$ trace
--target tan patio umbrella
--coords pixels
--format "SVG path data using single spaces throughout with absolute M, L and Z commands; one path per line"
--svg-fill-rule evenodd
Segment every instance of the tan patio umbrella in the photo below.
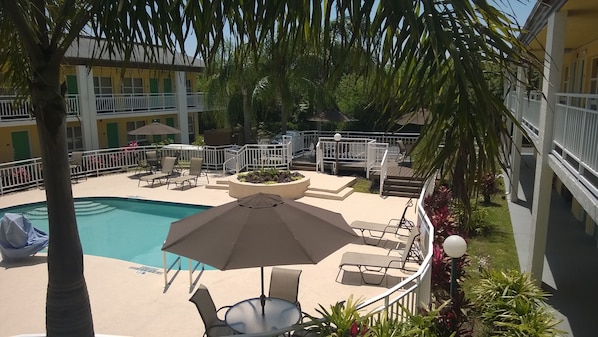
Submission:
M 262 307 L 265 303 L 264 286 L 264 274 L 263 267 L 268 266 L 299 264 L 315 264 L 348 243 L 355 241 L 358 237 L 340 214 L 296 201 L 283 199 L 277 195 L 258 193 L 199 213 L 172 223 L 162 249 L 163 250 L 201 262 L 222 270 L 261 267 L 261 289 Z
M 424 125 L 431 121 L 431 116 L 430 111 L 424 108 L 422 108 L 415 111 L 406 114 L 402 116 L 395 121 L 395 124 L 404 125 L 411 124 L 420 125 Z
M 180 134 L 181 132 L 180 130 L 170 126 L 157 122 L 152 122 L 152 123 L 138 128 L 127 133 L 130 135 L 159 135 L 176 134 Z

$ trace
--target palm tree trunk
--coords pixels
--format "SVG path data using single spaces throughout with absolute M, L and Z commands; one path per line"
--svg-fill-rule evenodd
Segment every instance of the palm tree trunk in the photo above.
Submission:
M 243 84 L 242 91 L 242 102 L 243 108 L 244 130 L 244 143 L 249 143 L 251 138 L 251 108 L 249 102 L 248 92 L 247 87 Z
M 64 95 L 65 87 L 61 87 L 59 83 L 60 76 L 59 65 L 45 64 L 35 69 L 41 69 L 34 80 L 30 85 L 30 89 L 33 109 L 36 120 L 41 151 L 49 224 L 48 273 L 48 283 L 46 305 L 46 324 L 47 336 L 94 336 L 93 325 L 89 297 L 83 273 L 83 254 L 76 221 L 69 166 L 66 131 L 66 107 Z

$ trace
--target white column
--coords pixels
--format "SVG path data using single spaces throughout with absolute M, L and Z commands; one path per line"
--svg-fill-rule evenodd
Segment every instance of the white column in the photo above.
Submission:
M 560 83 L 564 51 L 565 28 L 567 12 L 556 12 L 549 18 L 547 27 L 546 52 L 544 59 L 544 69 L 542 91 L 545 98 L 541 100 L 540 113 L 538 147 L 531 219 L 531 233 L 530 252 L 527 271 L 530 271 L 537 284 L 541 285 L 545 252 L 552 186 L 553 173 L 549 166 L 548 156 L 552 149 L 554 114 L 556 106 L 556 90 Z
M 97 126 L 97 114 L 93 81 L 93 71 L 82 64 L 76 67 L 77 77 L 77 83 L 79 91 L 79 101 L 84 150 L 92 150 L 99 149 L 99 142 Z
M 513 203 L 518 201 L 518 194 L 520 175 L 521 149 L 522 149 L 522 131 L 514 124 L 513 129 L 511 155 L 511 173 L 510 199 Z M 516 84 L 517 88 L 517 96 L 515 117 L 518 123 L 521 123 L 522 119 L 523 109 L 524 108 L 523 104 L 525 89 L 526 77 L 525 68 L 520 66 L 518 69 Z
M 178 125 L 181 132 L 180 136 L 181 138 L 180 142 L 183 144 L 189 144 L 188 114 L 187 102 L 187 98 L 186 81 L 185 72 L 179 71 L 175 71 L 176 91 L 176 102 L 178 113 Z

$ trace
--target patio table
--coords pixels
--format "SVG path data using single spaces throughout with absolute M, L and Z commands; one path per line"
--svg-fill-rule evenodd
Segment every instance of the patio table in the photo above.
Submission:
M 300 309 L 295 304 L 283 299 L 266 297 L 264 312 L 262 316 L 262 308 L 259 297 L 245 300 L 235 304 L 226 312 L 225 319 L 227 325 L 237 332 L 242 334 L 249 333 L 261 333 L 276 330 L 290 326 L 299 322 L 301 315 Z

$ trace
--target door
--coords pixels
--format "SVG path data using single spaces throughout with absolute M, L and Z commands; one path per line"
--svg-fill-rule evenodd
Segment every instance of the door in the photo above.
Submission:
M 172 94 L 172 84 L 170 79 L 168 78 L 164 78 L 166 79 L 163 79 L 164 92 L 165 100 L 165 107 L 172 108 L 176 107 L 175 103 L 174 94 Z
M 11 133 L 12 142 L 13 150 L 13 155 L 14 161 L 22 160 L 31 158 L 31 150 L 28 131 L 17 131 Z
M 169 117 L 165 119 L 165 124 L 169 126 L 174 127 L 174 118 L 170 117 Z M 175 140 L 175 136 L 174 134 L 170 134 L 166 137 L 174 141 Z
M 108 148 L 117 148 L 121 145 L 119 144 L 118 129 L 118 124 L 116 123 L 108 123 L 106 124 L 107 136 L 107 144 Z
M 149 79 L 150 89 L 150 109 L 160 108 L 160 97 L 161 99 L 159 92 L 159 83 L 157 78 L 151 78 Z

